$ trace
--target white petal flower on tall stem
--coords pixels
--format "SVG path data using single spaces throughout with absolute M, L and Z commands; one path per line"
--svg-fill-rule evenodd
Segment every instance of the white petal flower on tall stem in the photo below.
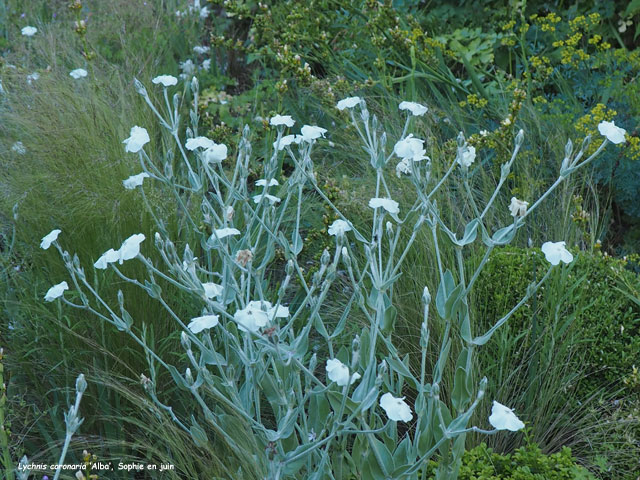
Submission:
M 550 262 L 554 266 L 559 264 L 561 260 L 565 264 L 570 264 L 573 260 L 573 256 L 565 247 L 566 244 L 563 240 L 559 242 L 546 242 L 542 245 L 541 249 L 545 256 L 546 260 Z
M 220 296 L 223 292 L 223 289 L 221 285 L 211 282 L 201 283 L 205 293 L 205 297 L 209 299 Z
M 254 203 L 259 204 L 263 198 L 267 199 L 270 203 L 272 205 L 278 203 L 282 200 L 281 199 L 273 195 L 263 193 L 258 195 L 253 196 L 253 199 Z
M 38 30 L 36 27 L 30 26 L 26 26 L 21 29 L 21 34 L 24 36 L 30 37 L 36 34 Z
M 407 159 L 415 161 L 418 161 L 429 158 L 425 155 L 426 151 L 423 147 L 424 141 L 415 137 L 411 134 L 406 137 L 395 144 L 394 148 L 394 152 L 400 159 Z
M 76 79 L 80 79 L 85 77 L 89 74 L 88 73 L 85 69 L 79 68 L 71 71 L 69 74 L 72 78 Z
M 525 427 L 524 423 L 515 415 L 512 409 L 503 405 L 496 401 L 493 401 L 492 410 L 489 419 L 490 424 L 497 430 L 502 430 L 517 431 Z
M 150 138 L 146 129 L 138 126 L 133 126 L 130 131 L 130 137 L 121 142 L 125 144 L 125 152 L 135 153 L 139 152 L 144 146 L 144 145 L 150 141 Z
M 57 298 L 61 297 L 66 289 L 68 291 L 68 285 L 66 281 L 65 281 L 53 286 L 49 289 L 45 295 L 44 300 L 48 302 L 51 302 Z
M 106 269 L 110 263 L 114 263 L 118 261 L 120 257 L 119 251 L 113 249 L 109 249 L 109 250 L 102 254 L 100 258 L 94 263 L 94 268 L 99 269 Z
M 352 229 L 348 222 L 341 219 L 337 219 L 329 226 L 328 230 L 328 234 L 334 236 L 342 236 L 347 232 L 352 230 Z
M 302 139 L 307 142 L 312 142 L 312 141 L 324 136 L 327 130 L 321 127 L 315 126 L 304 125 L 301 130 Z
M 295 123 L 295 121 L 291 116 L 287 115 L 276 115 L 270 119 L 270 125 L 275 126 L 279 126 L 284 125 L 288 127 L 292 127 Z
M 177 83 L 178 79 L 175 77 L 171 75 L 160 75 L 152 79 L 152 83 L 155 84 L 161 84 L 165 87 L 175 86 Z
M 135 258 L 140 252 L 140 245 L 146 238 L 144 234 L 134 234 L 125 240 L 121 246 L 119 250 L 119 264 L 123 264 L 123 261 L 129 260 Z
M 598 125 L 598 129 L 601 135 L 605 136 L 609 141 L 615 144 L 625 143 L 626 141 L 625 136 L 626 130 L 616 126 L 614 122 L 603 121 Z
M 408 422 L 412 420 L 413 416 L 409 405 L 404 400 L 405 397 L 399 398 L 394 397 L 391 393 L 386 393 L 381 396 L 379 403 L 381 407 L 384 409 L 387 416 L 390 420 Z
M 514 218 L 518 216 L 522 217 L 526 214 L 529 203 L 525 201 L 520 200 L 515 197 L 511 197 L 511 202 L 509 206 L 510 213 Z
M 476 149 L 472 146 L 466 145 L 460 149 L 459 155 L 457 160 L 460 165 L 465 168 L 469 168 L 474 162 L 476 157 Z
M 136 175 L 133 175 L 124 180 L 123 181 L 123 185 L 125 189 L 133 190 L 137 187 L 142 185 L 145 178 L 149 178 L 149 174 L 145 172 L 142 172 Z
M 207 149 L 216 146 L 216 143 L 211 140 L 207 138 L 202 136 L 197 136 L 199 137 L 191 138 L 187 139 L 185 146 L 188 150 L 192 151 L 199 148 Z
M 193 318 L 188 325 L 188 328 L 195 334 L 202 332 L 203 330 L 212 328 L 218 325 L 219 321 L 219 315 L 205 315 L 199 317 Z
M 255 185 L 258 186 L 264 187 L 267 186 L 267 180 L 265 179 L 260 179 L 255 182 Z M 275 178 L 274 180 L 273 178 L 269 180 L 268 186 L 277 186 L 280 184 L 279 183 Z
M 216 237 L 219 239 L 225 238 L 225 237 L 238 235 L 241 233 L 238 229 L 234 228 L 226 227 L 225 228 L 217 229 L 215 231 L 215 235 L 212 235 L 210 239 L 211 241 L 215 241 Z
M 205 161 L 211 163 L 219 163 L 226 159 L 228 154 L 228 147 L 224 144 L 215 144 L 215 143 L 206 149 L 203 154 Z
M 399 104 L 399 110 L 407 110 L 414 116 L 422 116 L 428 111 L 427 107 L 415 102 L 404 101 Z
M 40 248 L 47 250 L 53 242 L 57 240 L 58 236 L 61 232 L 61 230 L 59 229 L 54 229 L 41 240 Z
M 328 378 L 339 386 L 351 385 L 362 376 L 356 372 L 350 375 L 349 368 L 338 359 L 329 359 L 326 363 L 326 370 Z
M 388 198 L 372 198 L 369 202 L 368 206 L 374 209 L 382 207 L 388 212 L 392 214 L 399 214 L 399 206 L 398 202 Z
M 352 96 L 354 97 L 349 97 L 339 101 L 336 106 L 337 109 L 342 111 L 342 110 L 354 108 L 356 106 L 360 103 L 362 99 L 361 98 L 357 96 Z

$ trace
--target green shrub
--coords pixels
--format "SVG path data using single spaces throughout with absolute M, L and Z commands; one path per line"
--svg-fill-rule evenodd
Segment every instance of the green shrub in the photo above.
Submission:
M 549 455 L 544 454 L 538 445 L 531 443 L 521 447 L 511 454 L 502 455 L 495 452 L 483 443 L 478 446 L 465 452 L 461 466 L 459 480 L 581 480 L 596 479 L 586 469 L 576 464 L 569 448 L 563 448 L 560 452 Z M 435 462 L 431 462 L 427 470 L 428 478 L 432 478 L 435 470 Z

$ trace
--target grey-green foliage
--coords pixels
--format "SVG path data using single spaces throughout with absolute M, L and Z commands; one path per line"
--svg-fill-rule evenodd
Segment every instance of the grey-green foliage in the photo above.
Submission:
M 160 213 L 152 211 L 158 230 L 153 241 L 162 261 L 157 263 L 140 251 L 151 248 L 143 235 L 133 235 L 118 250 L 107 251 L 93 268 L 108 269 L 162 305 L 180 332 L 187 365 L 176 365 L 158 355 L 148 340 L 144 319 L 133 319 L 126 307 L 135 300 L 119 293 L 116 300 L 102 297 L 77 258 L 62 249 L 64 234 L 54 244 L 67 266 L 74 300 L 60 297 L 65 305 L 89 312 L 131 337 L 146 353 L 150 370 L 141 379 L 148 394 L 200 448 L 211 448 L 213 441 L 223 441 L 235 453 L 228 463 L 241 478 L 344 478 L 356 473 L 375 479 L 416 479 L 424 463 L 438 454 L 441 459 L 435 475 L 440 480 L 457 478 L 468 432 L 497 433 L 469 423 L 483 397 L 488 381 L 473 370 L 475 354 L 551 274 L 552 266 L 502 318 L 484 332 L 475 332 L 469 308 L 469 295 L 492 249 L 510 242 L 529 214 L 571 173 L 589 162 L 605 147 L 580 164 L 585 146 L 574 156 L 569 142 L 557 182 L 529 208 L 514 213 L 514 222 L 499 229 L 488 225 L 485 219 L 509 173 L 523 141 L 523 131 L 517 135 L 512 157 L 504 166 L 495 192 L 483 206 L 474 199 L 468 181 L 476 151 L 459 135 L 457 154 L 440 180 L 431 177 L 431 162 L 424 154 L 419 140 L 407 136 L 413 114 L 409 111 L 400 143 L 388 150 L 386 135 L 362 99 L 350 99 L 349 112 L 376 175 L 370 229 L 345 217 L 322 191 L 315 179 L 312 149 L 326 131 L 315 126 L 303 126 L 299 135 L 283 135 L 290 118 L 272 118 L 278 132 L 273 151 L 264 158 L 264 178 L 255 187 L 247 182 L 252 151 L 249 128 L 245 128 L 232 165 L 224 165 L 229 149 L 198 135 L 198 81 L 190 81 L 194 105 L 183 142 L 178 93 L 171 98 L 163 86 L 164 106 L 158 109 L 140 82 L 135 86 L 175 144 L 175 157 L 153 158 L 142 148 L 150 140 L 139 129 L 126 141 L 128 150 L 137 155 L 146 178 L 139 177 L 137 187 L 146 205 L 145 182 L 155 181 L 174 197 L 182 230 L 198 241 L 177 248 Z M 403 262 L 423 227 L 433 235 L 440 284 L 434 296 L 425 288 L 423 296 L 421 372 L 415 375 L 392 341 L 396 314 L 394 284 L 401 275 Z M 325 200 L 341 219 L 329 230 L 335 237 L 335 250 L 323 252 L 319 269 L 308 283 L 298 257 L 303 247 L 300 226 L 304 199 L 311 192 Z M 470 216 L 457 226 L 447 225 L 440 216 L 436 200 L 450 180 L 460 182 L 472 207 Z M 415 191 L 414 204 L 398 206 L 388 188 L 384 173 L 394 155 L 405 158 L 398 171 L 407 173 Z M 165 402 L 158 369 L 169 373 L 177 387 L 191 395 L 190 415 L 180 415 Z M 322 307 L 338 285 L 349 286 L 351 295 L 338 321 L 330 321 Z M 198 306 L 187 319 L 180 316 L 161 287 L 161 280 L 179 289 Z M 438 315 L 445 325 L 432 372 L 426 369 L 432 315 Z M 468 246 L 481 239 L 488 253 L 474 272 L 465 272 L 464 254 Z M 348 318 L 355 310 L 367 321 L 360 334 L 349 343 L 342 334 Z M 145 266 L 146 279 L 128 278 L 120 265 L 135 258 Z M 441 242 L 451 242 L 456 253 L 454 265 L 445 265 L 440 254 Z M 296 167 L 292 175 L 280 186 L 282 151 Z M 448 362 L 456 362 L 452 391 L 440 388 Z M 275 269 L 276 248 L 283 253 L 285 262 Z

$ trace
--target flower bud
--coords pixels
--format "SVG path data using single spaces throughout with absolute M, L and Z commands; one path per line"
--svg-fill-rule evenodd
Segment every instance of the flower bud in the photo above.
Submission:
M 462 131 L 458 133 L 457 140 L 457 144 L 458 148 L 462 148 L 464 147 L 466 143 L 464 135 Z
M 392 237 L 393 235 L 394 228 L 392 223 L 389 221 L 387 221 L 386 224 L 386 232 L 389 237 Z
M 326 266 L 327 265 L 328 265 L 331 259 L 330 255 L 327 249 L 325 249 L 322 254 L 321 257 L 321 264 Z
M 84 374 L 81 373 L 78 377 L 76 381 L 76 392 L 81 394 L 84 393 L 87 387 L 87 382 L 86 382 Z
M 565 156 L 567 157 L 571 157 L 573 150 L 573 144 L 570 138 L 568 141 L 566 145 L 565 146 Z
M 520 147 L 522 144 L 524 136 L 524 132 L 521 128 L 516 136 L 515 141 L 515 143 L 516 147 Z
M 294 265 L 293 260 L 289 260 L 286 265 L 285 270 L 286 274 L 290 276 L 294 273 Z
M 197 78 L 195 77 L 193 77 L 191 83 L 191 89 L 193 94 L 196 95 L 198 94 L 199 90 L 199 83 Z
M 592 139 L 591 135 L 587 135 L 583 141 L 581 149 L 582 151 L 586 151 L 588 148 L 590 144 Z
M 429 290 L 427 286 L 425 286 L 423 290 L 423 292 L 422 299 L 425 304 L 425 305 L 429 305 L 431 301 L 431 296 Z
M 190 368 L 188 367 L 185 372 L 185 376 L 186 382 L 190 385 L 192 385 L 194 381 L 193 378 Z
M 134 86 L 137 92 L 141 95 L 147 98 L 148 94 L 143 84 L 136 78 L 134 78 Z
M 349 268 L 351 267 L 351 260 L 346 247 L 342 247 L 341 252 L 342 260 L 346 267 Z
M 159 249 L 162 249 L 163 245 L 163 241 L 161 236 L 159 232 L 155 232 L 154 238 L 156 247 Z
M 189 337 L 185 331 L 181 332 L 181 343 L 183 347 L 186 351 L 190 351 L 191 349 L 191 341 Z

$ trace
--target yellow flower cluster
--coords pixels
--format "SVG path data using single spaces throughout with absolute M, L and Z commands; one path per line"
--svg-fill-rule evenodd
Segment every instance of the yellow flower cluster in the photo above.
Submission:
M 474 93 L 467 95 L 467 100 L 459 102 L 460 107 L 464 107 L 468 105 L 473 108 L 478 109 L 485 107 L 488 103 L 488 100 L 484 98 L 480 98 L 477 94 Z

